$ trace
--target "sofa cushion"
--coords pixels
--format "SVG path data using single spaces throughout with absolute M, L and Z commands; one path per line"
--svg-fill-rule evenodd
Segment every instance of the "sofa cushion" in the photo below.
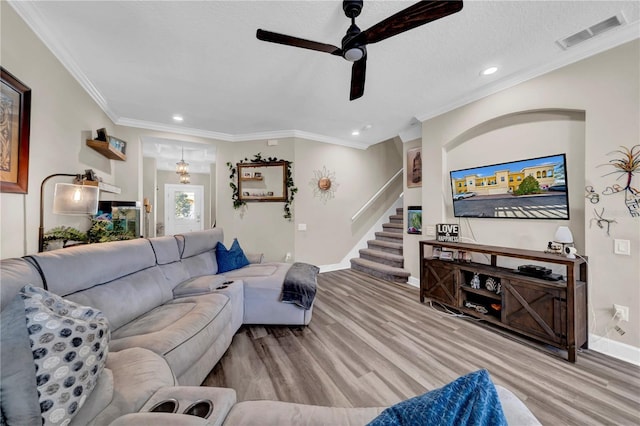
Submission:
M 283 266 L 289 268 L 285 265 L 289 265 L 291 264 L 270 263 L 266 263 L 256 264 L 251 264 L 238 270 L 228 271 L 224 275 L 230 278 L 261 277 L 280 276 L 276 275 Z M 282 275 L 282 279 L 284 279 L 284 275 Z
M 164 357 L 174 373 L 178 377 L 199 359 L 209 345 L 221 335 L 225 326 L 231 321 L 231 308 L 229 304 L 229 298 L 221 294 L 212 293 L 198 296 L 185 297 L 173 300 L 155 308 L 112 333 L 111 349 L 115 351 L 133 347 L 139 347 L 148 349 Z
M 184 281 L 173 289 L 174 298 L 203 294 L 207 294 L 212 292 L 222 285 L 226 280 L 225 276 L 215 275 L 206 275 L 198 277 L 192 278 Z
M 0 261 L 0 275 L 1 279 L 0 292 L 0 309 L 4 309 L 5 306 L 11 302 L 14 298 L 27 283 L 39 287 L 43 287 L 42 279 L 39 273 L 33 264 L 27 259 L 11 258 L 9 259 L 4 259 Z
M 152 247 L 156 257 L 156 261 L 158 265 L 163 265 L 175 262 L 180 261 L 180 253 L 177 240 L 174 236 L 164 236 L 162 237 L 149 238 L 149 241 Z
M 90 422 L 79 422 L 82 413 L 78 414 L 77 423 L 75 418 L 69 426 L 98 426 L 107 425 L 118 417 L 128 413 L 137 412 L 158 389 L 167 386 L 172 386 L 176 384 L 173 374 L 166 362 L 162 357 L 148 350 L 141 348 L 130 348 L 116 352 L 110 352 L 106 367 L 112 372 L 114 391 L 109 405 L 97 416 Z
M 285 276 L 292 265 L 288 263 L 276 262 L 269 262 L 261 264 L 252 264 L 242 268 L 224 273 L 225 278 L 242 280 L 244 284 L 244 324 L 268 324 L 291 325 L 307 325 L 311 318 L 313 308 L 306 310 L 294 304 L 288 304 L 281 301 L 282 286 Z
M 224 236 L 221 228 L 208 229 L 208 230 L 185 233 L 176 236 L 178 244 L 181 249 L 181 258 L 187 258 L 212 250 L 219 241 L 223 241 Z
M 393 426 L 401 424 L 413 424 L 464 425 L 468 424 L 494 426 L 506 426 L 507 424 L 496 389 L 486 370 L 480 370 L 461 377 L 448 385 L 413 398 L 401 402 L 388 408 L 367 425 L 372 426 Z
M 160 266 L 154 266 L 122 277 L 105 284 L 97 285 L 85 290 L 66 296 L 70 300 L 84 305 L 93 306 L 102 311 L 109 321 L 114 331 L 165 302 L 173 298 L 172 289 L 166 280 L 166 276 L 162 271 Z M 111 243 L 102 243 L 106 245 Z
M 102 284 L 106 283 L 156 265 L 156 257 L 149 241 L 145 239 L 136 239 L 134 240 L 118 241 L 78 246 L 31 255 L 28 257 L 36 263 L 41 270 L 45 278 L 45 283 L 49 291 L 64 296 Z
M 30 348 L 29 337 L 25 320 L 25 307 L 22 297 L 19 293 L 5 306 L 0 315 L 0 401 L 4 424 L 29 425 L 41 424 L 42 420 L 37 391 L 35 370 L 33 366 L 33 356 Z
M 236 238 L 235 237 L 232 244 L 228 251 L 222 242 L 218 242 L 215 248 L 217 264 L 218 264 L 218 273 L 222 273 L 241 268 L 250 264 L 250 263 Z
M 41 288 L 26 285 L 21 292 L 25 323 L 29 336 L 29 342 L 36 373 L 36 384 L 43 423 L 48 424 L 68 423 L 76 414 L 92 391 L 104 367 L 108 350 L 109 328 L 106 318 L 97 310 L 70 302 Z

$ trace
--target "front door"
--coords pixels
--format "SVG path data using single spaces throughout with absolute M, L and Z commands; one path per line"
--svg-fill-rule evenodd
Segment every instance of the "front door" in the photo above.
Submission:
M 204 216 L 204 185 L 165 184 L 165 235 L 172 235 L 189 232 L 203 230 L 204 226 L 203 222 Z

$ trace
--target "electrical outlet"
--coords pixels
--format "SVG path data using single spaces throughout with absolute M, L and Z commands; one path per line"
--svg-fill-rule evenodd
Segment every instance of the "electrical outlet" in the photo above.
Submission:
M 614 254 L 624 255 L 631 256 L 630 240 L 619 239 L 615 239 L 614 242 Z
M 629 321 L 629 307 L 616 304 L 614 304 L 614 311 L 617 316 L 617 318 L 623 321 Z

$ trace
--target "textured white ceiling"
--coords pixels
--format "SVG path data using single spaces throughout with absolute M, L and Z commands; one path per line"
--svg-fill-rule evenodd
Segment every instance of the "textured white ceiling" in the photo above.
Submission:
M 351 64 L 336 56 L 259 41 L 254 34 L 260 28 L 339 46 L 350 22 L 343 14 L 341 1 L 16 1 L 10 3 L 117 124 L 172 131 L 233 141 L 296 136 L 362 148 L 398 136 L 416 134 L 416 117 L 422 120 L 540 74 L 640 36 L 640 2 L 636 1 L 466 1 L 461 12 L 369 46 L 365 95 L 356 101 L 348 101 Z M 565 51 L 555 41 L 622 12 L 629 23 Z M 363 11 L 356 21 L 363 30 L 415 2 L 411 1 L 365 1 Z M 489 65 L 501 67 L 496 74 L 486 77 L 478 74 Z M 372 127 L 355 137 L 350 133 L 367 125 Z M 181 124 L 173 123 L 173 113 L 185 116 Z
M 193 143 L 172 139 L 152 137 L 143 137 L 143 156 L 156 159 L 156 170 L 176 171 L 176 163 L 182 159 L 189 164 L 188 171 L 191 173 L 197 173 L 210 174 L 210 165 L 216 162 L 216 146 L 199 143 Z

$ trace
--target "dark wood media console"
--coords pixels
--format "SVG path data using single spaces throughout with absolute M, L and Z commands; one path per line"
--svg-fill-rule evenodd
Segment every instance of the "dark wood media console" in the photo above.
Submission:
M 420 302 L 428 298 L 467 314 L 550 346 L 566 350 L 569 362 L 576 362 L 577 348 L 588 348 L 587 281 L 587 262 L 582 258 L 573 259 L 540 251 L 518 249 L 466 243 L 454 243 L 429 240 L 419 242 L 421 263 L 420 280 Z M 564 266 L 566 271 L 562 274 L 565 280 L 554 281 L 518 273 L 517 269 L 498 266 L 499 257 L 520 259 Z M 455 253 L 462 252 L 487 255 L 489 264 L 425 257 L 427 246 L 436 246 L 446 250 L 454 251 L 454 259 L 459 258 Z M 485 289 L 488 278 L 501 287 L 499 292 Z M 472 288 L 471 281 L 476 273 L 481 282 L 480 288 Z

